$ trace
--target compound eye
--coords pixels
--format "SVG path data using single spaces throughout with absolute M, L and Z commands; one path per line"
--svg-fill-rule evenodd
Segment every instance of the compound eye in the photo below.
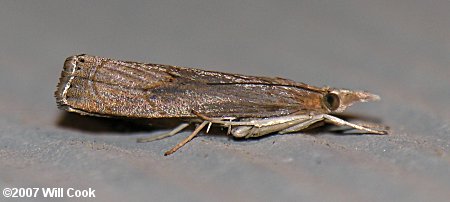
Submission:
M 327 93 L 323 98 L 323 102 L 326 107 L 331 111 L 333 111 L 339 108 L 340 102 L 339 96 L 337 94 L 331 93 Z

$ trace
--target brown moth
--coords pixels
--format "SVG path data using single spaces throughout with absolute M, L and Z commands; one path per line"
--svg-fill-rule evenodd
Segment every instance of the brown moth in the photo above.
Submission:
M 353 128 L 364 132 L 376 134 L 387 134 L 385 130 L 374 129 L 364 126 L 351 123 L 329 114 L 340 113 L 353 104 L 359 102 L 365 102 L 379 100 L 379 96 L 363 91 L 356 91 L 326 87 L 321 88 L 281 78 L 276 78 L 249 76 L 158 64 L 148 64 L 110 59 L 82 54 L 67 58 L 55 94 L 58 107 L 67 111 L 87 115 L 109 117 L 144 118 L 152 119 L 165 118 L 179 118 L 187 121 L 168 133 L 154 137 L 138 139 L 142 142 L 152 141 L 175 135 L 193 123 L 200 123 L 191 135 L 164 154 L 170 155 L 197 135 L 204 127 L 216 124 L 228 128 L 228 133 L 237 138 L 246 138 L 257 137 L 277 132 L 281 134 L 297 132 L 308 128 L 319 122 L 324 122 Z

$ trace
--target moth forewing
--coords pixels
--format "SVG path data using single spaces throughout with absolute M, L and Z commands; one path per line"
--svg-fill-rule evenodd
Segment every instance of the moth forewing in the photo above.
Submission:
M 286 133 L 300 131 L 307 128 L 315 123 L 324 121 L 338 125 L 344 125 L 371 133 L 380 134 L 386 132 L 368 128 L 351 123 L 327 114 L 341 112 L 354 103 L 372 101 L 379 99 L 376 95 L 367 92 L 342 89 L 321 88 L 281 78 L 273 78 L 241 75 L 166 65 L 140 63 L 116 60 L 82 54 L 67 58 L 55 93 L 57 104 L 61 109 L 86 115 L 113 117 L 158 119 L 163 118 L 180 118 L 188 121 L 167 134 L 162 135 L 155 138 L 145 138 L 140 141 L 150 141 L 174 135 L 185 128 L 190 123 L 201 123 L 190 136 L 171 150 L 167 154 L 173 153 L 196 135 L 203 127 L 213 124 L 228 128 L 229 133 L 236 137 L 255 137 L 277 132 Z

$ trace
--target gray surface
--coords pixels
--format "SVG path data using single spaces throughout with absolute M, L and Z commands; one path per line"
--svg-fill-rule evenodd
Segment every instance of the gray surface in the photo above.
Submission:
M 106 201 L 123 199 L 163 201 L 275 201 L 448 201 L 450 197 L 450 109 L 449 105 L 450 95 L 450 1 L 351 1 L 164 1 L 157 2 L 137 2 L 13 1 L 0 3 L 0 187 L 58 187 L 95 188 L 97 200 Z M 66 114 L 57 110 L 53 93 L 65 58 L 78 52 L 114 58 L 203 68 L 237 73 L 284 77 L 320 86 L 326 85 L 369 90 L 381 95 L 382 102 L 354 106 L 349 112 L 378 121 L 391 127 L 391 134 L 387 136 L 338 135 L 322 130 L 312 134 L 276 135 L 254 141 L 236 141 L 222 135 L 200 136 L 172 156 L 164 157 L 162 153 L 181 140 L 189 132 L 161 141 L 138 145 L 133 139 L 148 134 L 159 134 L 161 130 L 127 131 L 115 121 Z

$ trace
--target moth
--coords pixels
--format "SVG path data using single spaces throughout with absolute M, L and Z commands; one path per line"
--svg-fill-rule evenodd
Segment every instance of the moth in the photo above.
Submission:
M 172 154 L 196 136 L 203 128 L 207 127 L 207 133 L 212 123 L 228 129 L 227 133 L 237 138 L 249 138 L 258 137 L 273 133 L 281 134 L 298 132 L 312 127 L 320 123 L 328 123 L 340 126 L 346 126 L 366 133 L 377 134 L 387 134 L 386 130 L 380 130 L 352 123 L 332 115 L 340 113 L 354 103 L 380 100 L 379 96 L 368 92 L 326 87 L 318 87 L 282 78 L 261 77 L 202 70 L 198 69 L 158 64 L 148 64 L 110 59 L 91 55 L 82 54 L 66 58 L 55 95 L 57 104 L 60 109 L 85 115 L 108 117 L 141 118 L 148 119 L 177 118 L 184 121 L 178 127 L 167 133 L 152 137 L 138 139 L 139 143 L 156 140 L 175 135 L 191 124 L 197 124 L 196 129 L 186 138 L 164 154 Z

